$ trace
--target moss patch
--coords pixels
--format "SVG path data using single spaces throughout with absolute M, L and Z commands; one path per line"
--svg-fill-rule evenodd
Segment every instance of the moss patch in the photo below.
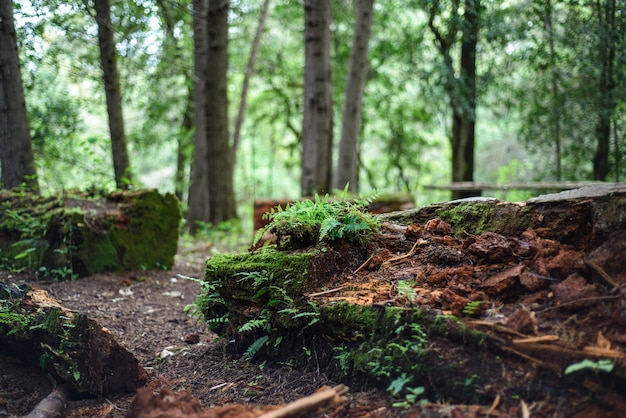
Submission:
M 181 217 L 177 199 L 171 194 L 162 195 L 152 189 L 133 192 L 116 192 L 104 197 L 91 196 L 83 193 L 64 194 L 46 198 L 35 195 L 2 193 L 0 200 L 3 210 L 0 214 L 0 263 L 4 268 L 12 270 L 30 269 L 58 279 L 90 275 L 104 271 L 120 271 L 172 267 L 177 248 L 178 230 Z

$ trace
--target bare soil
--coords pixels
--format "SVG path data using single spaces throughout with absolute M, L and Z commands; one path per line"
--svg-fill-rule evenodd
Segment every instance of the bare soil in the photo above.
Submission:
M 317 416 L 336 417 L 392 417 L 396 416 L 451 417 L 505 416 L 562 417 L 618 417 L 626 411 L 623 388 L 603 387 L 600 379 L 587 376 L 583 385 L 552 386 L 554 380 L 546 379 L 545 386 L 526 390 L 535 398 L 527 402 L 505 386 L 521 388 L 525 379 L 537 382 L 539 374 L 550 368 L 545 355 L 551 351 L 574 354 L 590 346 L 618 356 L 626 344 L 626 310 L 623 306 L 624 260 L 614 256 L 626 249 L 622 233 L 607 238 L 608 245 L 593 252 L 554 241 L 550 230 L 529 230 L 520 238 L 507 238 L 492 232 L 463 238 L 454 237 L 446 223 L 434 221 L 424 226 L 395 227 L 389 224 L 377 243 L 379 251 L 358 274 L 339 274 L 324 286 L 342 290 L 319 295 L 324 300 L 347 300 L 356 304 L 407 306 L 423 305 L 470 320 L 475 317 L 475 327 L 491 327 L 498 338 L 547 334 L 572 344 L 567 351 L 552 341 L 535 341 L 511 354 L 519 360 L 515 369 L 507 370 L 495 364 L 467 365 L 503 383 L 504 387 L 476 387 L 479 398 L 493 400 L 475 405 L 451 405 L 445 398 L 406 409 L 392 407 L 393 399 L 384 390 L 356 388 L 349 393 L 347 403 Z M 97 275 L 70 282 L 44 282 L 31 275 L 0 272 L 0 278 L 45 289 L 67 308 L 86 314 L 111 331 L 120 343 L 132 352 L 151 376 L 148 387 L 153 390 L 188 391 L 206 408 L 233 405 L 263 406 L 285 404 L 313 393 L 321 387 L 337 385 L 320 371 L 303 372 L 285 364 L 250 364 L 230 352 L 228 343 L 209 331 L 204 323 L 187 315 L 185 309 L 199 293 L 199 283 L 187 278 L 203 278 L 203 262 L 209 255 L 209 248 L 200 245 L 180 251 L 172 271 L 147 271 Z M 54 388 L 55 382 L 32 365 L 23 364 L 17 356 L 0 355 L 0 416 L 19 416 L 27 413 Z M 95 399 L 73 399 L 67 406 L 66 417 L 124 417 L 130 408 L 134 393 L 126 393 Z M 405 280 L 419 282 L 408 295 L 398 291 L 398 283 Z M 454 352 L 441 352 L 448 362 L 456 361 Z M 593 268 L 599 264 L 611 267 L 610 274 Z M 244 416 L 242 412 L 232 411 L 218 416 Z M 155 416 L 185 416 L 180 412 Z

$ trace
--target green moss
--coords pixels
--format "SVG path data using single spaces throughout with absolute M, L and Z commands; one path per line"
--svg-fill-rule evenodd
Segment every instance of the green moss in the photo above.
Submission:
M 104 271 L 117 271 L 172 267 L 177 249 L 178 231 L 181 215 L 177 199 L 171 194 L 162 195 L 152 189 L 133 192 L 116 192 L 102 199 L 95 200 L 82 194 L 66 194 L 45 198 L 39 196 L 3 194 L 0 198 L 0 204 L 4 210 L 0 214 L 0 261 L 5 268 L 16 270 L 24 269 L 37 270 L 46 275 L 56 278 L 64 278 L 89 275 Z
M 274 286 L 283 289 L 291 298 L 300 296 L 303 290 L 312 259 L 319 253 L 318 249 L 305 252 L 293 253 L 282 252 L 272 248 L 263 248 L 252 253 L 244 254 L 230 254 L 216 255 L 210 258 L 206 264 L 205 281 L 219 285 L 223 298 L 236 298 L 249 300 L 261 290 L 252 273 L 256 272 L 264 275 L 268 279 L 261 285 L 268 287 Z
M 463 202 L 453 206 L 446 206 L 437 212 L 437 216 L 441 219 L 451 224 L 454 230 L 456 235 L 466 234 L 478 235 L 485 232 L 494 232 L 509 233 L 524 230 L 529 222 L 529 213 L 524 212 L 519 206 L 512 204 L 498 205 L 493 202 L 487 201 L 472 201 L 468 202 Z

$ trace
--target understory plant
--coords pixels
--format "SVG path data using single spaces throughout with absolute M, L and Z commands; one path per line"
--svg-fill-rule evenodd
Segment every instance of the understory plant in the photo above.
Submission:
M 367 206 L 374 200 L 374 196 L 357 198 L 350 200 L 345 198 L 331 199 L 327 193 L 323 198 L 316 194 L 313 200 L 307 199 L 288 204 L 283 210 L 280 206 L 263 215 L 264 219 L 270 220 L 269 224 L 259 230 L 255 237 L 254 242 L 255 246 L 267 232 L 277 235 L 279 245 L 284 237 L 290 237 L 292 241 L 296 241 L 304 245 L 320 241 L 344 238 L 352 242 L 363 243 L 368 241 L 371 236 L 380 226 L 379 218 L 367 212 Z

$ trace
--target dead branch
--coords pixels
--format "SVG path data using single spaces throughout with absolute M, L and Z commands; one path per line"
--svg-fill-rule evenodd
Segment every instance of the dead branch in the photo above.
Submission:
M 344 385 L 339 385 L 332 388 L 326 389 L 304 398 L 299 399 L 286 405 L 285 407 L 264 414 L 257 418 L 277 418 L 300 417 L 307 413 L 322 409 L 326 409 L 334 407 L 348 400 L 344 395 L 348 392 L 349 388 Z

